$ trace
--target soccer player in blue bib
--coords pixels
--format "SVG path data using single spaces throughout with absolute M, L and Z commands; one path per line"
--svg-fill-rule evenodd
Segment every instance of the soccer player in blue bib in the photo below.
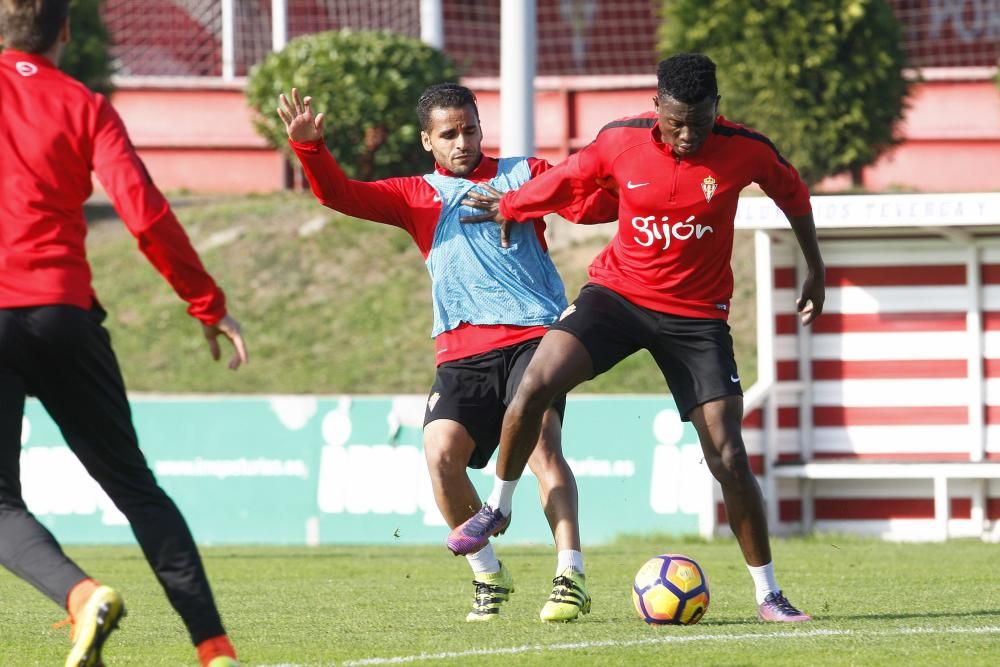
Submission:
M 482 183 L 502 191 L 513 190 L 551 167 L 546 161 L 528 157 L 494 158 L 481 153 L 482 132 L 476 100 L 469 88 L 447 82 L 427 88 L 417 104 L 423 146 L 437 161 L 429 174 L 365 182 L 348 179 L 322 142 L 323 114 L 314 115 L 309 97 L 281 95 L 278 112 L 286 125 L 290 142 L 318 199 L 324 205 L 351 216 L 400 227 L 410 234 L 423 255 L 431 279 L 437 371 L 425 409 L 424 447 L 436 501 L 447 523 L 453 528 L 473 516 L 482 504 L 466 470 L 484 468 L 497 447 L 505 411 L 547 326 L 556 320 L 567 304 L 564 287 L 546 248 L 543 220 L 511 227 L 462 225 L 459 217 L 475 212 L 461 203 L 471 189 Z M 527 464 L 538 479 L 541 500 L 557 546 L 558 562 L 551 596 L 539 614 L 544 621 L 569 621 L 590 610 L 579 536 L 576 481 L 561 451 L 561 422 L 566 398 L 562 397 L 546 412 L 542 432 Z M 474 574 L 475 600 L 467 621 L 493 620 L 514 588 L 511 572 L 497 557 L 488 539 L 466 556 Z M 605 222 L 616 218 L 617 198 L 596 186 L 560 214 L 577 222 Z M 455 553 L 463 545 L 449 544 Z

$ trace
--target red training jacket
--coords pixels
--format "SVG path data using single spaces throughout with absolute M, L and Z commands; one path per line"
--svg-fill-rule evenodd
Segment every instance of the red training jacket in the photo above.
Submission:
M 226 315 L 224 295 L 204 268 L 188 238 L 134 150 L 121 119 L 107 100 L 60 71 L 44 56 L 7 49 L 0 53 L 0 270 L 0 308 L 66 304 L 89 310 L 96 298 L 85 250 L 86 225 L 82 206 L 92 193 L 91 172 L 95 172 L 129 231 L 137 238 L 140 249 L 180 296 L 189 303 L 188 312 L 205 324 L 215 324 Z
M 289 142 L 301 163 L 314 195 L 323 205 L 350 216 L 403 228 L 411 236 L 425 259 L 430 253 L 442 206 L 438 192 L 421 176 L 407 176 L 367 182 L 348 179 L 321 140 L 311 142 Z M 473 325 L 464 323 L 457 328 L 443 333 L 435 338 L 436 360 L 439 364 L 541 337 L 546 327 L 539 326 Z M 565 217 L 581 224 L 594 224 L 613 220 L 617 209 L 616 197 L 590 181 L 576 188 L 570 200 L 561 206 L 543 207 L 531 219 L 542 247 L 547 249 L 544 237 L 545 223 L 540 217 L 555 210 Z M 498 160 L 484 155 L 476 168 L 465 178 L 473 182 L 487 182 L 497 174 Z M 552 168 L 548 162 L 534 158 L 528 158 L 532 179 Z M 436 165 L 437 172 L 446 175 L 451 173 Z
M 660 312 L 695 318 L 727 319 L 733 288 L 733 276 L 730 264 L 739 192 L 753 181 L 790 217 L 810 213 L 809 192 L 794 168 L 785 161 L 767 137 L 719 116 L 709 137 L 695 154 L 682 159 L 673 155 L 670 146 L 662 141 L 655 112 L 611 122 L 600 131 L 595 141 L 560 165 L 501 198 L 500 211 L 508 219 L 525 220 L 570 202 L 577 184 L 610 177 L 619 185 L 618 233 L 588 268 L 590 281 L 614 291 L 636 304 Z

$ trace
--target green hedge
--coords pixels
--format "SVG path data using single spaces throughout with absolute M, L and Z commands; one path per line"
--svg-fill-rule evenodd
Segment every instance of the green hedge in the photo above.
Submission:
M 908 84 L 901 73 L 905 63 L 899 24 L 886 0 L 830 0 L 822 3 L 803 0 L 719 0 L 709 3 L 698 0 L 661 0 L 663 20 L 659 44 L 664 55 L 685 51 L 704 52 L 717 62 L 722 114 L 767 134 L 809 183 L 847 171 L 857 176 L 863 166 L 874 163 L 881 154 L 897 141 L 893 129 L 904 113 Z
M 260 113 L 255 126 L 272 146 L 287 152 L 287 137 L 284 126 L 275 111 L 279 93 L 290 94 L 292 87 L 313 98 L 313 110 L 325 113 L 324 139 L 327 145 L 349 176 L 366 180 L 428 171 L 431 163 L 419 140 L 420 129 L 414 109 L 420 94 L 428 85 L 457 79 L 458 74 L 452 61 L 441 52 L 413 38 L 381 32 L 358 32 L 345 30 L 311 34 L 292 40 L 281 52 L 272 54 L 252 70 L 247 87 L 249 105 Z
M 81 81 L 92 90 L 106 94 L 111 92 L 111 78 L 113 68 L 109 50 L 110 36 L 100 17 L 99 10 L 100 0 L 73 0 L 70 7 L 71 39 L 60 61 L 60 69 Z

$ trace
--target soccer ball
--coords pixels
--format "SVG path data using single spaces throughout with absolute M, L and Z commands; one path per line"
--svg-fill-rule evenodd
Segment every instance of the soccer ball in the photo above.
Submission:
M 699 565 L 691 558 L 677 554 L 663 554 L 650 559 L 639 570 L 634 579 L 632 590 L 632 598 L 639 616 L 649 624 L 663 624 L 686 625 L 697 623 L 703 616 L 709 604 L 709 592 L 708 581 Z

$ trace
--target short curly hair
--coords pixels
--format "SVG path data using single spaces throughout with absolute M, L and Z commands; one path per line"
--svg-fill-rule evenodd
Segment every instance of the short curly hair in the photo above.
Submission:
M 56 41 L 60 31 L 69 14 L 70 0 L 0 0 L 0 33 L 6 47 L 29 53 L 45 53 Z
M 660 98 L 668 97 L 686 104 L 697 104 L 710 96 L 714 98 L 719 94 L 716 77 L 716 65 L 708 56 L 696 53 L 680 53 L 664 59 L 659 63 L 657 71 L 657 91 Z
M 439 108 L 446 109 L 463 108 L 470 105 L 474 108 L 478 117 L 479 112 L 475 95 L 469 88 L 458 84 L 449 82 L 432 85 L 423 92 L 416 105 L 416 112 L 422 130 L 427 131 L 431 125 L 430 116 L 432 111 Z

